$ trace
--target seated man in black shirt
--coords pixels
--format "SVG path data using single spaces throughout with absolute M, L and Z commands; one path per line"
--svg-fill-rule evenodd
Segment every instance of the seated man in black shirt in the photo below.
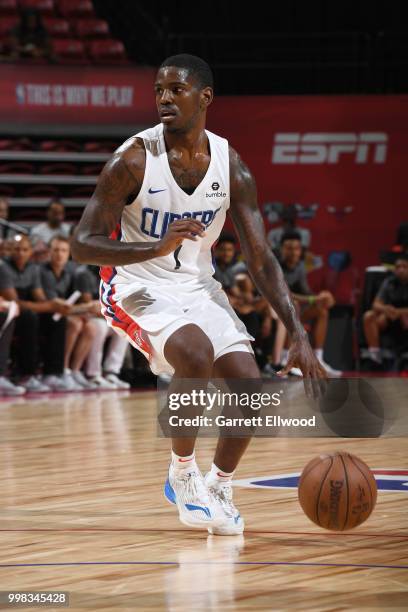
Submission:
M 368 358 L 375 364 L 381 364 L 382 360 L 380 346 L 380 333 L 387 328 L 392 326 L 401 334 L 408 336 L 408 254 L 403 254 L 396 260 L 394 273 L 384 280 L 374 301 L 371 310 L 366 311 L 363 318 L 365 336 L 368 344 Z
M 91 304 L 78 303 L 72 306 L 70 313 L 66 320 L 66 337 L 59 353 L 58 361 L 63 381 L 73 390 L 95 389 L 95 385 L 86 379 L 81 370 L 90 351 L 95 334 L 97 330 L 88 314 Z M 62 235 L 53 237 L 49 243 L 50 261 L 40 265 L 41 284 L 48 299 L 67 299 L 77 289 L 76 278 L 76 265 L 69 261 L 70 250 L 69 239 Z
M 64 343 L 65 333 L 65 316 L 70 311 L 70 307 L 65 301 L 58 298 L 47 299 L 42 287 L 38 265 L 31 262 L 32 248 L 30 240 L 27 236 L 17 235 L 13 240 L 12 256 L 4 261 L 0 278 L 0 296 L 6 300 L 18 302 L 20 313 L 16 320 L 15 334 L 19 339 L 17 346 L 16 356 L 18 373 L 21 377 L 20 384 L 29 392 L 46 392 L 52 389 L 59 390 L 67 390 L 63 388 L 59 389 L 59 384 L 52 385 L 53 379 L 46 382 L 40 380 L 37 375 L 38 365 L 38 354 L 39 340 L 41 333 L 47 336 L 47 351 L 44 357 L 44 371 L 46 375 L 55 374 L 55 355 Z M 57 323 L 52 320 L 52 313 L 59 313 L 64 317 Z
M 302 247 L 300 235 L 295 232 L 287 232 L 282 237 L 279 258 L 286 281 L 292 293 L 293 298 L 300 312 L 301 322 L 313 322 L 313 337 L 315 354 L 330 376 L 338 376 L 342 373 L 333 368 L 323 360 L 323 349 L 327 333 L 329 311 L 335 302 L 332 294 L 328 291 L 322 291 L 318 294 L 313 294 L 308 284 L 306 272 L 302 257 Z M 281 362 L 285 365 L 285 350 Z

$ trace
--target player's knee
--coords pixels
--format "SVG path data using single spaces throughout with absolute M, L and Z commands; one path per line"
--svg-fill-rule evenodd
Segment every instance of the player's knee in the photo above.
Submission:
M 165 347 L 165 355 L 170 364 L 177 370 L 182 370 L 184 373 L 192 378 L 201 376 L 206 372 L 211 372 L 214 361 L 214 350 L 211 342 L 201 329 L 194 330 L 193 326 L 190 330 L 182 330 L 169 339 Z
M 214 352 L 211 344 L 209 341 L 208 344 L 192 345 L 184 348 L 180 354 L 180 360 L 182 364 L 183 370 L 187 370 L 191 372 L 190 376 L 193 378 L 197 376 L 198 377 L 207 371 L 211 372 L 214 360 Z

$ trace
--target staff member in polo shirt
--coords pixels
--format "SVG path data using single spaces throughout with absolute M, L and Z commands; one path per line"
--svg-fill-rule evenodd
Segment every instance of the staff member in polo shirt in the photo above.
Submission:
M 91 348 L 93 340 L 97 330 L 92 320 L 87 314 L 91 304 L 79 304 L 73 306 L 67 319 L 66 338 L 58 350 L 58 365 L 63 371 L 63 380 L 77 390 L 92 389 L 97 388 L 94 384 L 86 379 L 81 370 Z M 41 284 L 48 299 L 66 299 L 77 289 L 75 266 L 69 261 L 70 251 L 69 238 L 62 236 L 56 236 L 49 242 L 50 256 L 50 261 L 40 265 Z
M 16 318 L 15 334 L 18 338 L 16 356 L 18 373 L 21 377 L 20 384 L 29 392 L 46 392 L 52 389 L 61 390 L 67 390 L 61 381 L 54 376 L 61 373 L 55 365 L 55 354 L 64 343 L 65 335 L 65 317 L 58 322 L 53 322 L 52 317 L 53 312 L 66 316 L 72 308 L 63 300 L 56 297 L 47 298 L 43 290 L 38 266 L 30 261 L 32 254 L 31 240 L 27 236 L 19 235 L 14 237 L 11 257 L 5 260 L 0 277 L 0 296 L 9 301 L 16 301 L 20 308 L 20 315 Z M 38 367 L 38 351 L 40 334 L 47 334 L 47 350 L 44 355 L 44 368 L 45 380 L 41 381 L 37 375 Z

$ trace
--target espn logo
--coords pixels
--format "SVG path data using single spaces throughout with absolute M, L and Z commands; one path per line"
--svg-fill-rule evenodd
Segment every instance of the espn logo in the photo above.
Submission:
M 340 156 L 351 155 L 355 164 L 366 164 L 372 162 L 379 164 L 384 164 L 386 159 L 388 138 L 386 133 L 378 132 L 352 133 L 339 132 L 341 133 L 276 133 L 272 153 L 272 164 L 336 164 L 340 162 Z

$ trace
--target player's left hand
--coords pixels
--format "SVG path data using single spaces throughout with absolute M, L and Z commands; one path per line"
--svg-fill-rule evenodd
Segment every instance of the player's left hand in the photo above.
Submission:
M 284 369 L 277 374 L 283 376 L 288 374 L 293 367 L 297 367 L 302 371 L 305 390 L 307 396 L 316 399 L 320 397 L 324 394 L 326 386 L 327 372 L 318 360 L 311 347 L 307 335 L 295 338 L 292 342 L 289 350 L 288 361 Z

